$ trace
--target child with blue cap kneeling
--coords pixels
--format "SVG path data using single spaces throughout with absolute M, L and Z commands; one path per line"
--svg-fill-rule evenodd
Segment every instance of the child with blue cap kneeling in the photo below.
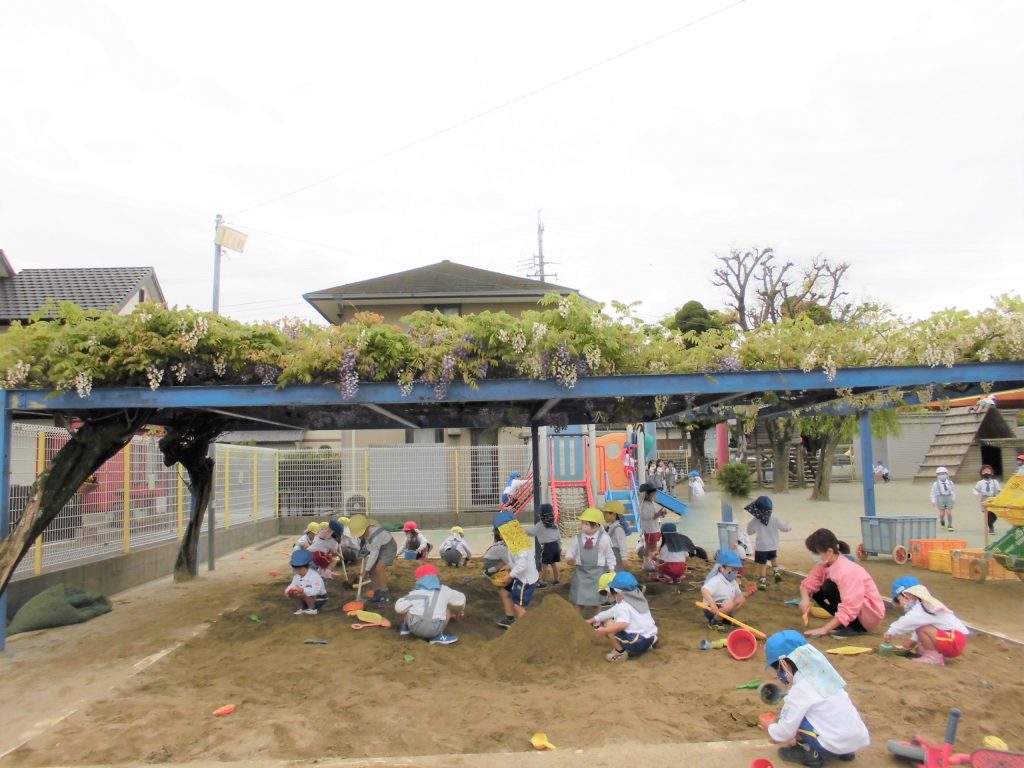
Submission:
M 824 764 L 827 757 L 852 762 L 856 751 L 870 745 L 870 737 L 866 726 L 846 690 L 846 683 L 821 652 L 814 647 L 797 631 L 785 630 L 769 636 L 765 647 L 767 666 L 774 671 L 780 682 L 790 687 L 778 719 L 767 725 L 767 732 L 773 742 L 787 745 L 779 748 L 779 755 L 784 760 L 813 768 Z
M 637 580 L 630 572 L 602 574 L 598 582 L 599 592 L 609 591 L 614 599 L 612 607 L 597 614 L 589 621 L 595 628 L 597 635 L 608 637 L 613 646 L 613 651 L 605 656 L 609 662 L 621 662 L 628 658 L 642 655 L 656 643 L 658 630 L 645 597 L 640 590 Z
M 701 590 L 704 602 L 710 609 L 703 612 L 711 628 L 720 629 L 724 628 L 725 620 L 721 618 L 722 614 L 732 617 L 745 605 L 745 596 L 736 580 L 743 563 L 738 554 L 731 550 L 721 550 L 717 557 L 717 571 L 706 579 Z

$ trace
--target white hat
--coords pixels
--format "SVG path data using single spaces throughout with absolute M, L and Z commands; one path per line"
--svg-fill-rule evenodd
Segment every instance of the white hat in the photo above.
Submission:
M 945 467 L 941 466 L 936 469 L 936 474 L 948 474 L 949 470 Z

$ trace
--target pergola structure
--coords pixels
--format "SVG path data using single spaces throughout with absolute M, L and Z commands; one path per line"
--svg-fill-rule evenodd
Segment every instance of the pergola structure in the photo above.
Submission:
M 183 417 L 205 412 L 223 422 L 225 431 L 251 428 L 302 429 L 455 428 L 530 427 L 533 440 L 534 466 L 540 466 L 538 428 L 548 425 L 630 422 L 670 419 L 720 421 L 736 416 L 761 419 L 800 413 L 860 414 L 860 455 L 865 468 L 873 463 L 868 410 L 858 411 L 857 396 L 879 394 L 882 402 L 893 405 L 976 395 L 982 392 L 1024 387 L 1024 361 L 961 364 L 948 367 L 919 366 L 839 369 L 833 374 L 792 370 L 584 377 L 570 390 L 551 380 L 483 380 L 472 386 L 456 381 L 439 400 L 433 386 L 419 384 L 406 394 L 393 382 L 361 383 L 356 397 L 346 400 L 337 386 L 313 385 L 287 387 L 214 385 L 201 387 L 123 388 L 95 389 L 84 399 L 73 392 L 30 390 L 4 390 L 0 433 L 0 540 L 9 534 L 9 487 L 11 422 L 43 418 L 85 419 L 137 409 L 152 410 L 152 424 L 170 426 Z M 863 473 L 864 514 L 875 515 L 873 479 L 869 472 Z M 6 599 L 0 595 L 0 644 L 6 628 Z M 540 476 L 534 473 L 534 498 L 541 498 Z

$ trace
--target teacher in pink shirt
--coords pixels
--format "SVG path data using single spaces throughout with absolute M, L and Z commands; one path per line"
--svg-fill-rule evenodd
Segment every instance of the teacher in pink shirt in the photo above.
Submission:
M 800 584 L 800 608 L 806 624 L 812 600 L 832 616 L 823 627 L 805 632 L 807 636 L 820 637 L 830 633 L 837 637 L 849 637 L 867 633 L 877 628 L 885 614 L 885 606 L 877 586 L 868 572 L 841 552 L 841 543 L 829 529 L 818 529 L 806 539 L 805 544 L 808 550 L 816 556 L 816 563 L 809 574 Z

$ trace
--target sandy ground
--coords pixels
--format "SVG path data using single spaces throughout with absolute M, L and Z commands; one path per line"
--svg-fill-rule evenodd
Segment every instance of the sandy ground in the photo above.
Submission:
M 748 766 L 754 757 L 775 755 L 754 723 L 765 707 L 753 691 L 734 688 L 752 679 L 766 679 L 762 655 L 741 663 L 721 651 L 699 651 L 699 640 L 719 636 L 704 626 L 691 589 L 654 585 L 650 600 L 661 630 L 658 648 L 641 659 L 613 666 L 603 660 L 604 647 L 563 599 L 568 588 L 540 590 L 526 618 L 505 633 L 492 623 L 500 611 L 495 589 L 473 569 L 442 569 L 445 582 L 469 595 L 467 619 L 451 627 L 462 640 L 449 648 L 398 637 L 396 629 L 351 630 L 337 608 L 351 593 L 334 589 L 328 610 L 316 617 L 294 617 L 283 598 L 285 539 L 221 558 L 217 570 L 185 586 L 162 580 L 116 596 L 114 611 L 87 624 L 12 637 L 0 659 L 0 764 L 13 766 L 145 762 L 184 763 L 392 757 L 387 765 L 517 765 L 534 731 L 545 731 L 560 751 L 536 756 L 554 765 L 616 765 L 645 756 L 652 765 L 698 754 L 686 763 Z M 950 705 L 964 710 L 959 747 L 972 750 L 990 732 L 1023 749 L 1024 649 L 1015 643 L 980 635 L 972 638 L 964 657 L 943 670 L 874 654 L 834 659 L 871 731 L 874 743 L 855 764 L 892 766 L 884 740 L 919 733 L 939 739 Z M 1021 638 L 1020 582 L 977 584 L 895 565 L 881 557 L 868 563 L 885 593 L 894 574 L 915 573 L 965 617 Z M 823 506 L 805 502 L 795 493 L 776 501 L 797 529 L 782 547 L 788 565 L 800 569 L 808 563 L 797 546 L 809 530 L 826 523 L 855 544 L 860 538 L 855 496 Z M 799 624 L 798 613 L 782 601 L 796 595 L 796 576 L 753 596 L 741 618 L 767 633 Z M 700 540 L 712 539 L 718 503 L 713 497 L 692 511 L 683 527 Z M 409 588 L 413 563 L 398 562 L 392 589 Z M 211 711 L 228 702 L 238 706 L 234 715 L 213 719 Z M 850 643 L 823 639 L 821 649 Z M 328 645 L 304 644 L 310 638 L 327 639 Z M 731 742 L 682 747 L 680 743 Z M 907 483 L 908 497 L 922 490 Z

